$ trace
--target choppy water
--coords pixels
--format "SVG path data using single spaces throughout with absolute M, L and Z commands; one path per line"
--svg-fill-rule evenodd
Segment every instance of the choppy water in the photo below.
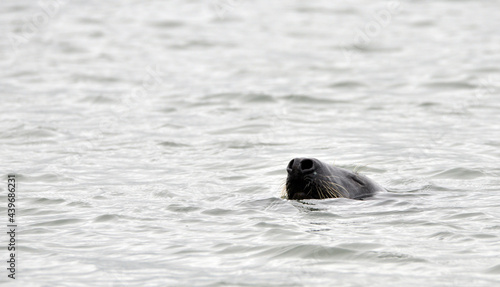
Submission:
M 1 202 L 2 222 L 6 222 L 7 172 L 18 174 L 18 285 L 32 286 L 492 286 L 500 284 L 500 32 L 499 1 L 352 1 L 335 4 L 330 1 L 124 1 L 75 1 L 1 1 L 0 86 Z M 280 185 L 284 182 L 288 160 L 300 156 L 311 156 L 351 169 L 362 165 L 361 171 L 391 191 L 364 201 L 341 199 L 297 202 L 280 199 Z M 11 282 L 2 264 L 1 282 Z

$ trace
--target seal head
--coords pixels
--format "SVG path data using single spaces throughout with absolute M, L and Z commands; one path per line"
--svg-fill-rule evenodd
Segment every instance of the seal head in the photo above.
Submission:
M 361 199 L 372 196 L 379 191 L 384 191 L 385 189 L 367 177 L 363 175 L 330 165 L 326 164 L 315 158 L 296 158 L 291 160 L 287 167 L 288 176 L 286 182 L 285 190 L 287 199 L 313 199 L 336 198 L 344 198 Z

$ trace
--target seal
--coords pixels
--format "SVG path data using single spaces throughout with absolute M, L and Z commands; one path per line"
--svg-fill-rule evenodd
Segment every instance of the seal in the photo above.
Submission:
M 295 158 L 290 161 L 287 167 L 288 176 L 286 181 L 285 190 L 285 198 L 294 200 L 309 199 L 342 198 L 361 199 L 372 196 L 379 191 L 385 191 L 384 188 L 365 176 L 345 169 L 326 164 L 315 158 Z

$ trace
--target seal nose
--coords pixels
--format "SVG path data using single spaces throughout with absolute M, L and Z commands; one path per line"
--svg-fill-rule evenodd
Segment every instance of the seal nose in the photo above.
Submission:
M 306 174 L 311 173 L 315 170 L 315 166 L 313 160 L 306 158 L 295 158 L 297 159 L 292 159 L 289 163 L 287 167 L 287 172 L 290 174 Z

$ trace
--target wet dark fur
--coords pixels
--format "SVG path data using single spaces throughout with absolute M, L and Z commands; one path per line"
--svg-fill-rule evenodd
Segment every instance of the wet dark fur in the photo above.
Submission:
M 287 199 L 307 199 L 342 198 L 361 199 L 372 196 L 379 191 L 384 191 L 385 189 L 367 177 L 363 175 L 344 169 L 332 166 L 313 158 L 295 158 L 289 164 L 287 168 L 288 175 L 285 188 Z

